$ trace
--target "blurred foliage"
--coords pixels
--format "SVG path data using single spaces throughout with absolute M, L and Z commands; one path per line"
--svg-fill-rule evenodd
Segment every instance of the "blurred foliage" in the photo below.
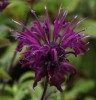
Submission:
M 41 18 L 41 15 L 44 15 L 44 6 L 46 5 L 48 8 L 50 18 L 52 23 L 53 23 L 59 8 L 61 4 L 63 8 L 63 11 L 67 9 L 69 13 L 67 18 L 66 19 L 66 20 L 70 20 L 73 16 L 78 15 L 78 20 L 85 18 L 87 19 L 80 25 L 76 31 L 82 29 L 82 28 L 86 28 L 86 30 L 87 31 L 83 32 L 91 36 L 85 41 L 87 41 L 91 42 L 87 45 L 90 49 L 86 54 L 76 58 L 73 55 L 69 56 L 70 60 L 71 63 L 76 67 L 78 71 L 77 75 L 73 77 L 71 76 L 69 77 L 67 82 L 62 85 L 64 89 L 63 93 L 58 92 L 55 87 L 48 87 L 47 95 L 46 96 L 46 100 L 96 100 L 96 49 L 96 0 L 8 0 L 10 4 L 6 7 L 3 12 L 0 12 L 0 100 L 39 100 L 41 96 L 43 88 L 43 81 L 40 82 L 38 86 L 34 89 L 33 89 L 32 85 L 34 81 L 34 72 L 28 71 L 31 69 L 23 70 L 23 69 L 19 63 L 19 59 L 18 54 L 15 59 L 13 68 L 11 69 L 10 68 L 10 63 L 12 59 L 14 51 L 15 51 L 17 43 L 14 37 L 15 37 L 15 33 L 14 33 L 9 30 L 13 29 L 17 29 L 22 30 L 22 28 L 12 22 L 12 19 L 23 22 L 24 23 L 26 19 L 27 15 L 30 10 L 31 9 L 35 10 L 39 17 Z M 34 18 L 31 13 L 31 15 L 27 24 L 29 27 L 31 22 L 32 21 L 34 20 Z M 10 74 L 9 70 L 12 70 Z M 20 70 L 15 70 L 18 69 Z

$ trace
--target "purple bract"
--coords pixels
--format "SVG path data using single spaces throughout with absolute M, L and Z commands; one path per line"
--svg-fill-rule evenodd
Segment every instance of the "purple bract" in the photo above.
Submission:
M 13 21 L 21 26 L 26 30 L 23 32 L 17 30 L 13 30 L 18 34 L 16 34 L 16 38 L 19 42 L 17 51 L 22 53 L 23 54 L 23 58 L 21 60 L 22 65 L 30 67 L 35 71 L 35 81 L 33 85 L 34 88 L 36 86 L 38 81 L 40 81 L 42 77 L 47 76 L 49 79 L 49 84 L 52 86 L 56 86 L 58 90 L 62 91 L 61 84 L 63 83 L 68 72 L 70 72 L 74 74 L 76 73 L 76 69 L 70 64 L 69 65 L 69 61 L 66 56 L 69 54 L 73 54 L 76 56 L 86 52 L 87 51 L 86 46 L 87 43 L 84 42 L 83 39 L 89 36 L 82 34 L 80 34 L 80 33 L 86 30 L 83 29 L 78 32 L 75 31 L 76 27 L 84 20 L 79 21 L 73 28 L 70 28 L 71 23 L 78 17 L 76 16 L 70 20 L 72 21 L 64 23 L 64 21 L 67 15 L 67 11 L 64 12 L 63 16 L 61 16 L 61 10 L 62 8 L 60 7 L 58 14 L 55 21 L 54 22 L 54 28 L 52 33 L 51 29 L 51 25 L 49 20 L 48 11 L 46 7 L 45 8 L 46 16 L 43 23 L 40 22 L 35 12 L 35 11 L 32 10 L 32 12 L 36 19 L 33 23 L 32 21 L 32 27 L 29 29 L 20 22 Z M 23 47 L 26 47 L 26 51 L 22 52 L 21 52 Z M 61 29 L 65 29 L 63 30 L 61 32 Z

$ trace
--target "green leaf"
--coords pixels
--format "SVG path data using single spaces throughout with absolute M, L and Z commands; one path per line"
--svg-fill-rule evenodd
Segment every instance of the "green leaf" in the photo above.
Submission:
M 10 17 L 5 13 L 0 13 L 0 26 L 1 24 L 5 24 L 9 22 L 10 22 Z
M 2 78 L 11 79 L 10 75 L 2 69 L 0 69 L 0 78 Z
M 20 20 L 24 19 L 24 16 L 26 16 L 26 12 L 28 12 L 29 8 L 28 9 L 28 5 L 26 5 L 23 1 L 17 0 L 13 1 L 15 2 L 11 2 L 11 3 L 6 10 L 6 12 L 11 14 L 14 18 L 15 19 L 19 19 Z
M 16 48 L 17 44 L 18 43 L 14 43 L 8 47 L 4 54 L 4 56 L 3 54 L 1 58 L 0 59 L 0 63 L 1 61 L 4 65 L 2 66 L 8 67 L 6 69 L 9 67 L 10 63 Z M 15 60 L 14 63 L 15 65 L 16 63 L 19 59 L 18 58 L 18 52 Z
M 27 90 L 20 90 L 15 94 L 14 99 L 15 100 L 23 100 L 23 99 L 26 95 L 28 92 Z
M 79 2 L 79 0 L 60 0 L 62 5 L 63 9 L 67 9 L 69 11 L 67 12 L 71 12 L 74 11 L 77 6 L 77 5 Z
M 13 96 L 13 90 L 11 86 L 7 85 L 6 85 L 4 89 L 4 91 L 8 91 L 7 92 L 12 94 Z M 3 86 L 3 85 L 1 82 L 0 86 L 0 90 Z
M 0 48 L 8 46 L 11 44 L 9 40 L 7 39 L 0 39 Z
M 13 57 L 12 56 L 16 48 L 17 43 L 13 43 L 13 44 L 9 46 L 5 53 L 1 59 Z
M 89 37 L 96 38 L 96 21 L 87 19 L 83 21 L 79 27 L 77 27 L 77 31 L 78 30 L 82 29 L 87 28 L 85 32 L 82 33 L 87 34 L 91 36 Z
M 5 96 L 0 95 L 0 100 L 12 100 L 14 99 L 10 96 L 4 95 Z
M 65 97 L 66 99 L 65 100 L 75 99 L 76 98 L 78 94 L 82 93 L 86 94 L 84 93 L 87 93 L 94 88 L 95 84 L 96 83 L 92 80 L 88 80 L 80 79 L 77 81 L 76 82 L 73 88 L 73 90 L 72 88 L 69 92 L 65 93 Z
M 29 87 L 32 87 L 33 85 L 34 80 L 28 80 L 19 84 L 18 85 L 19 89 L 21 90 L 25 89 Z
M 80 71 L 82 72 L 88 77 L 95 80 L 96 82 L 96 60 L 95 62 L 96 56 L 96 39 L 91 39 L 91 40 L 87 47 L 89 48 L 89 50 L 83 57 L 82 55 L 81 61 L 79 67 L 80 65 Z
M 19 89 L 18 91 L 18 84 L 16 83 L 14 83 L 12 87 L 13 94 L 16 95 L 14 94 L 18 93 Z
M 93 97 L 87 96 L 87 98 L 86 96 L 84 100 L 95 100 L 95 98 Z
M 8 34 L 9 29 L 8 28 L 8 27 L 4 25 L 0 25 L 0 39 L 1 39 L 5 38 Z
M 39 100 L 41 97 L 43 91 L 41 90 L 43 90 L 40 84 L 38 84 L 37 87 L 36 86 L 33 90 L 32 88 L 32 95 L 31 93 L 32 99 L 30 100 Z
M 34 72 L 30 71 L 25 73 L 20 77 L 19 82 L 20 83 L 21 83 L 25 80 L 29 78 L 33 78 L 34 76 Z
M 42 2 L 38 2 L 37 4 L 33 5 L 33 9 L 37 12 L 41 12 L 44 11 L 44 3 Z
M 45 2 L 48 7 L 50 5 L 49 9 L 51 10 L 49 11 L 53 11 L 53 12 L 57 10 L 57 12 L 59 8 L 62 3 L 62 8 L 65 10 L 66 9 L 70 12 L 74 11 L 77 6 L 77 5 L 79 2 L 79 0 L 71 0 L 73 1 L 69 0 L 46 0 Z

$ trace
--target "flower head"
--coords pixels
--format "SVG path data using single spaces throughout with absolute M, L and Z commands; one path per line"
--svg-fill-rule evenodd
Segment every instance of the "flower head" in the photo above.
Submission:
M 61 6 L 60 8 L 57 16 L 55 21 L 54 22 L 54 28 L 52 33 L 51 31 L 51 27 L 49 19 L 48 12 L 47 8 L 45 7 L 46 16 L 43 23 L 40 22 L 35 12 L 35 11 L 32 10 L 32 12 L 36 19 L 33 23 L 32 21 L 32 27 L 29 29 L 20 22 L 15 22 L 20 25 L 26 30 L 23 32 L 16 30 L 14 31 L 17 32 L 16 38 L 19 42 L 18 46 L 17 51 L 21 52 L 23 47 L 25 46 L 26 47 L 26 51 L 22 53 L 24 55 L 22 60 L 21 61 L 22 65 L 28 66 L 32 68 L 35 72 L 35 81 L 33 85 L 34 88 L 37 84 L 39 80 L 40 81 L 42 77 L 47 76 L 49 79 L 49 84 L 52 86 L 56 86 L 58 90 L 62 91 L 61 84 L 63 83 L 68 72 L 70 72 L 74 74 L 76 73 L 76 69 L 70 64 L 69 65 L 69 60 L 67 59 L 67 55 L 69 54 L 73 54 L 76 56 L 86 52 L 87 51 L 86 47 L 86 43 L 82 40 L 88 36 L 81 34 L 79 34 L 85 30 L 81 30 L 78 32 L 76 32 L 75 29 L 83 20 L 79 21 L 73 28 L 70 28 L 71 23 L 78 17 L 76 16 L 69 22 L 64 23 L 64 21 L 67 15 L 67 11 L 66 10 L 61 18 Z M 64 29 L 62 32 L 61 29 Z M 69 47 L 70 49 L 70 50 L 68 49 Z
M 0 11 L 2 11 L 6 8 L 9 3 L 8 4 L 7 0 L 0 0 Z

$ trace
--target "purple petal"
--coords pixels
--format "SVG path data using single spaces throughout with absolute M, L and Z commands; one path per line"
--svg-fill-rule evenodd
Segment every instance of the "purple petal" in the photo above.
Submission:
M 61 85 L 64 81 L 65 80 L 64 75 L 65 74 L 58 71 L 50 80 L 50 85 L 52 86 L 56 86 L 58 90 L 60 90 L 62 93 L 63 89 L 61 87 Z
M 54 28 L 53 37 L 54 41 L 56 41 L 59 35 L 60 31 L 63 26 L 64 19 L 65 19 L 67 15 L 67 11 L 65 11 L 62 18 L 60 20 L 59 17 L 61 13 L 61 7 L 58 14 L 58 15 L 54 23 Z
M 23 41 L 19 42 L 16 50 L 19 52 L 22 50 L 23 46 L 23 42 L 21 42 Z
M 52 54 L 55 62 L 58 62 L 58 57 L 56 49 L 52 49 Z
M 44 70 L 41 66 L 37 71 L 36 69 L 35 76 L 35 80 L 33 86 L 34 87 L 36 87 L 38 82 L 40 81 L 43 76 L 44 78 L 45 72 L 44 74 Z
M 71 29 L 73 30 L 78 26 L 82 23 L 80 22 L 82 22 L 87 18 L 85 18 L 81 20 Z
M 76 70 L 72 65 L 65 62 L 63 62 L 61 66 L 67 70 L 68 71 L 72 72 L 74 75 L 77 71 Z
M 47 35 L 49 43 L 50 41 L 50 22 L 48 12 L 47 7 L 45 6 L 46 18 L 44 22 L 45 31 Z
M 35 23 L 33 23 L 37 25 L 33 28 L 39 27 L 37 29 L 45 42 L 46 44 L 47 42 L 43 28 L 35 12 L 36 11 L 31 10 L 31 11 L 35 17 L 36 19 Z

